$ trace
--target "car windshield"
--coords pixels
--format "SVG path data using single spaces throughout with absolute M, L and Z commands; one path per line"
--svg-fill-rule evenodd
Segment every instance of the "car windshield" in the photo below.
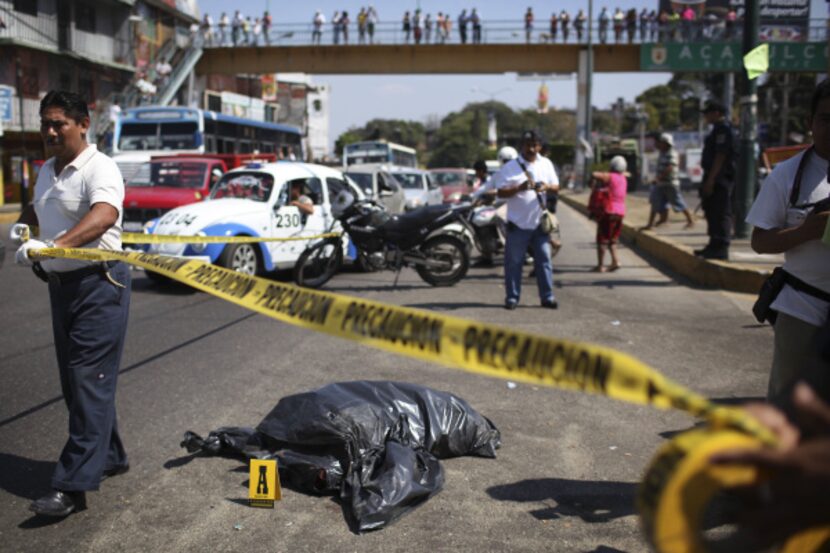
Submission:
M 394 175 L 396 179 L 400 182 L 405 189 L 422 189 L 424 188 L 421 175 L 417 173 L 401 172 L 395 172 Z
M 266 202 L 270 196 L 274 185 L 274 178 L 270 174 L 257 172 L 235 172 L 224 175 L 211 192 L 211 199 L 231 198 L 252 200 L 262 202 Z
M 152 162 L 143 164 L 132 178 L 127 182 L 128 186 L 152 187 L 153 186 L 179 188 L 201 188 L 204 184 L 208 164 L 195 162 L 164 161 L 166 162 Z
M 348 172 L 344 174 L 349 178 L 350 178 L 368 195 L 373 196 L 372 175 L 373 174 L 367 173 Z
M 466 174 L 458 172 L 452 172 L 448 171 L 444 172 L 436 172 L 434 171 L 430 173 L 438 186 L 460 186 L 466 184 Z

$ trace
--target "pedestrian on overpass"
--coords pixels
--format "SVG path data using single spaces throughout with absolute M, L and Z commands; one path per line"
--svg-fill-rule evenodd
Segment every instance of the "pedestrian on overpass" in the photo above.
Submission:
M 531 43 L 533 28 L 534 19 L 534 15 L 531 7 L 528 7 L 525 13 L 524 18 L 524 26 L 526 38 L 526 43 L 530 44 Z
M 598 17 L 598 21 L 599 37 L 600 43 L 604 44 L 607 42 L 609 21 L 610 18 L 606 7 L 603 7 L 600 12 Z
M 402 21 L 402 30 L 404 34 L 404 40 L 407 45 L 410 41 L 411 35 L 411 18 L 410 13 L 407 9 L 404 14 Z
M 272 23 L 272 17 L 268 11 L 265 11 L 261 20 L 262 27 L 262 31 L 266 45 L 270 45 L 270 34 Z
M 545 194 L 549 191 L 557 191 L 559 187 L 558 177 L 551 161 L 539 153 L 542 143 L 541 137 L 535 131 L 526 131 L 522 136 L 521 155 L 504 165 L 492 178 L 499 198 L 507 198 L 507 237 L 505 249 L 505 309 L 512 310 L 519 306 L 523 263 L 529 246 L 533 252 L 537 284 L 542 307 L 554 309 L 559 307 L 553 292 L 553 274 L 549 236 L 541 227 Z
M 476 8 L 473 8 L 469 17 L 469 19 L 472 25 L 472 30 L 473 34 L 472 41 L 475 44 L 480 44 L 482 40 L 482 33 L 481 18 L 479 13 Z
M 784 253 L 783 281 L 768 308 L 773 311 L 774 343 L 774 352 L 768 390 L 768 400 L 786 408 L 795 385 L 800 379 L 810 384 L 825 401 L 830 401 L 830 276 L 830 245 L 821 242 L 830 218 L 830 184 L 828 180 L 828 164 L 830 160 L 830 80 L 825 79 L 816 88 L 812 97 L 809 124 L 813 140 L 813 147 L 777 165 L 765 180 L 746 218 L 753 227 L 751 246 L 757 253 Z
M 431 14 L 427 13 L 424 19 L 424 41 L 426 44 L 430 44 L 432 39 L 432 35 L 433 23 L 432 19 Z
M 38 259 L 37 250 L 46 247 L 121 250 L 121 224 L 124 187 L 122 176 L 115 162 L 87 142 L 90 119 L 86 102 L 75 93 L 51 90 L 40 102 L 41 133 L 49 158 L 39 172 L 32 204 L 23 211 L 17 223 L 40 227 L 40 239 L 24 241 L 16 255 L 16 263 L 32 266 L 34 260 L 37 275 L 48 281 L 53 333 L 63 397 L 69 412 L 69 436 L 55 468 L 51 482 L 52 491 L 32 503 L 29 508 L 38 515 L 63 517 L 86 506 L 85 492 L 97 490 L 102 479 L 126 472 L 130 466 L 117 427 L 115 403 L 116 384 L 126 331 L 130 298 L 130 270 L 121 262 L 98 263 L 58 258 Z
M 239 10 L 236 10 L 233 19 L 231 23 L 231 34 L 233 46 L 237 46 L 240 38 L 240 34 L 243 26 L 243 19 Z
M 587 18 L 582 9 L 579 9 L 574 19 L 573 25 L 577 35 L 577 42 L 580 43 L 582 42 L 585 23 Z
M 317 10 L 313 19 L 312 44 L 321 44 L 322 32 L 323 27 L 325 24 L 325 17 L 321 11 Z
M 219 31 L 219 46 L 227 46 L 227 30 L 230 24 L 230 21 L 226 13 L 222 11 L 219 21 L 218 25 Z
M 457 19 L 458 24 L 458 28 L 460 39 L 461 44 L 466 44 L 467 40 L 468 18 L 466 9 L 462 9 L 462 10 Z
M 560 13 L 559 17 L 560 25 L 562 31 L 563 39 L 563 43 L 567 43 L 569 39 L 570 25 L 570 17 L 568 12 L 564 8 Z
M 375 27 L 378 22 L 378 15 L 373 5 L 370 5 L 367 11 L 367 30 L 369 38 L 369 43 L 374 45 L 374 39 Z
M 712 126 L 712 130 L 705 140 L 701 162 L 704 174 L 701 191 L 702 205 L 707 221 L 707 232 L 709 239 L 707 246 L 694 252 L 698 256 L 708 259 L 728 260 L 733 225 L 732 196 L 736 171 L 737 150 L 735 146 L 735 137 L 733 129 L 726 117 L 726 107 L 718 101 L 708 101 L 702 111 L 707 122 Z

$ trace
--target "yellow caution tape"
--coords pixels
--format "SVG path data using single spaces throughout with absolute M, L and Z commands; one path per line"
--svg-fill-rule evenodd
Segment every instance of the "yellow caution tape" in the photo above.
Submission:
M 312 240 L 340 236 L 342 233 L 334 232 L 320 234 L 307 236 L 273 237 L 231 236 L 210 236 L 188 235 L 164 235 L 137 233 L 122 233 L 121 238 L 123 243 L 138 244 L 186 243 L 190 244 L 197 243 L 202 243 L 209 244 L 213 243 L 232 244 L 244 243 L 277 242 Z
M 704 397 L 686 389 L 630 355 L 606 347 L 553 338 L 436 313 L 294 286 L 251 276 L 196 260 L 136 252 L 117 252 L 94 249 L 38 249 L 38 256 L 97 261 L 119 260 L 159 273 L 189 286 L 280 321 L 340 337 L 394 353 L 476 373 L 557 388 L 587 392 L 637 404 L 684 411 L 708 421 L 708 428 L 682 434 L 664 445 L 653 462 L 642 485 L 639 503 L 648 540 L 662 553 L 704 551 L 700 528 L 701 512 L 717 489 L 755 481 L 757 474 L 750 468 L 710 466 L 707 459 L 716 451 L 737 448 L 771 446 L 777 442 L 772 433 L 742 409 L 715 405 Z
M 703 531 L 704 514 L 719 492 L 735 487 L 759 485 L 766 477 L 753 467 L 713 465 L 708 461 L 714 454 L 737 449 L 758 449 L 765 446 L 761 441 L 749 435 L 732 430 L 702 428 L 680 434 L 662 446 L 648 468 L 639 489 L 637 501 L 643 529 L 649 543 L 660 553 L 701 553 L 709 550 Z M 811 529 L 791 537 L 783 548 L 784 553 L 804 553 L 823 551 L 822 547 L 830 547 L 830 526 Z M 745 550 L 733 542 L 729 550 Z M 739 541 L 741 536 L 731 536 Z M 717 550 L 727 550 L 722 545 Z

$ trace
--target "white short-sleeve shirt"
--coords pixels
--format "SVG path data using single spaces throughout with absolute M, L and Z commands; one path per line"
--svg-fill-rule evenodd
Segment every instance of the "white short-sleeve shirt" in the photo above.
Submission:
M 125 191 L 123 179 L 115 161 L 97 150 L 96 145 L 89 145 L 58 175 L 54 175 L 55 157 L 46 161 L 39 172 L 35 187 L 33 204 L 38 220 L 41 240 L 52 240 L 77 225 L 94 204 L 102 202 L 113 206 L 118 212 L 118 221 L 97 240 L 82 247 L 121 251 L 121 239 L 122 209 Z M 40 262 L 45 270 L 60 272 L 73 270 L 86 266 L 88 262 L 64 259 L 50 259 Z
M 746 222 L 761 229 L 792 228 L 802 224 L 810 210 L 790 206 L 789 199 L 799 164 L 805 154 L 802 153 L 777 165 L 762 184 L 760 191 L 746 218 Z M 805 282 L 830 294 L 830 247 L 823 245 L 819 238 L 802 244 L 785 252 L 784 269 Z M 830 304 L 785 285 L 783 289 L 771 307 L 813 325 L 820 326 L 825 322 Z M 807 161 L 803 174 L 797 205 L 819 201 L 830 196 L 830 185 L 827 180 L 828 162 L 813 151 Z
M 493 186 L 497 189 L 511 188 L 523 184 L 527 179 L 525 173 L 520 164 L 524 164 L 536 184 L 559 184 L 558 177 L 551 160 L 538 154 L 533 162 L 528 162 L 521 157 L 511 160 L 492 176 Z M 542 212 L 538 194 L 532 190 L 524 190 L 507 199 L 508 221 L 525 230 L 533 230 L 538 226 Z

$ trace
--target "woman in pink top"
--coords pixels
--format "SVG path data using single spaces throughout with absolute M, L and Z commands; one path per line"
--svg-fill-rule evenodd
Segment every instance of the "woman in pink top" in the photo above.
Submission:
M 610 172 L 594 172 L 592 176 L 595 182 L 594 186 L 607 188 L 608 196 L 603 213 L 599 217 L 597 221 L 598 226 L 596 235 L 598 264 L 592 271 L 596 272 L 615 271 L 620 268 L 616 248 L 622 228 L 622 221 L 625 214 L 625 200 L 627 189 L 627 180 L 625 173 L 627 166 L 626 160 L 621 156 L 614 156 L 610 162 Z M 603 265 L 606 246 L 610 254 L 611 263 L 607 268 Z

